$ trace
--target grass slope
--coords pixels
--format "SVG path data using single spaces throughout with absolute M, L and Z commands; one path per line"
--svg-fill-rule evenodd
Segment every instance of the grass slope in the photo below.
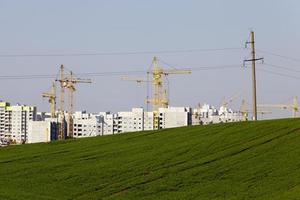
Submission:
M 300 199 L 300 119 L 281 120 L 237 123 L 190 127 L 101 137 L 59 142 L 8 147 L 0 149 L 0 199 L 36 199 L 40 200 L 47 199 L 202 199 L 227 199 L 231 200 L 240 199 L 268 199 L 273 200 Z

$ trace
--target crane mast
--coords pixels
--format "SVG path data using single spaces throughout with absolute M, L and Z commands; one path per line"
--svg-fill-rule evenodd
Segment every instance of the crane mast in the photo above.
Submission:
M 168 107 L 169 104 L 168 93 L 166 89 L 164 89 L 163 78 L 163 76 L 166 76 L 174 74 L 191 74 L 191 70 L 187 69 L 164 69 L 160 67 L 158 61 L 157 57 L 154 57 L 152 63 L 152 68 L 150 72 L 152 73 L 153 96 L 152 99 L 148 99 L 147 101 L 152 104 L 152 107 L 153 111 L 158 111 L 158 108 L 162 107 L 163 108 Z
M 148 81 L 140 77 L 127 77 L 129 76 L 122 77 L 122 80 L 129 81 L 134 81 L 139 84 L 145 82 L 151 82 L 153 90 L 152 91 L 152 98 L 146 100 L 147 102 L 152 104 L 152 110 L 154 111 L 158 111 L 158 108 L 165 108 L 169 106 L 168 92 L 164 85 L 163 78 L 165 76 L 171 75 L 174 74 L 191 74 L 191 70 L 185 69 L 164 69 L 160 67 L 158 61 L 157 57 L 153 57 L 151 70 L 146 74 L 152 74 L 152 80 Z
M 65 116 L 64 111 L 65 93 L 66 81 L 64 71 L 64 67 L 62 64 L 60 67 L 60 79 L 56 80 L 60 83 L 60 121 L 61 121 L 60 123 L 58 136 L 58 140 L 64 140 L 65 138 Z
M 165 89 L 163 79 L 163 77 L 174 74 L 191 74 L 191 70 L 187 69 L 164 69 L 160 67 L 158 61 L 157 57 L 153 57 L 151 69 L 146 73 L 148 74 L 152 74 L 152 79 L 151 81 L 147 81 L 141 78 L 138 78 L 124 77 L 123 80 L 130 81 L 135 81 L 138 83 L 147 82 L 151 82 L 152 84 L 152 98 L 150 99 L 149 100 L 147 95 L 147 106 L 149 102 L 152 106 L 153 114 L 154 121 L 153 119 L 154 126 L 154 129 L 158 129 L 159 122 L 158 109 L 160 108 L 164 108 L 168 107 L 169 104 L 168 93 L 167 89 Z
M 163 87 L 163 83 L 162 79 L 163 71 L 158 65 L 158 61 L 156 57 L 154 57 L 153 60 L 152 64 L 153 64 L 152 74 L 153 78 L 153 98 L 152 100 L 153 110 L 157 111 L 159 107 L 167 107 L 168 105 L 168 104 L 167 100 L 162 98 Z
M 76 90 L 76 84 L 81 83 L 92 83 L 90 79 L 82 79 L 74 77 L 74 75 L 72 71 L 71 71 L 69 76 L 70 77 L 66 78 L 66 85 L 65 87 L 67 88 L 69 92 L 68 103 L 68 128 L 67 126 L 68 132 L 68 137 L 72 138 L 73 136 L 73 125 L 74 127 L 73 120 L 74 122 L 73 117 L 74 99 L 74 93 Z
M 68 137 L 73 137 L 73 116 L 72 118 L 73 110 L 73 100 L 74 92 L 76 91 L 75 86 L 73 83 L 73 73 L 71 70 L 69 79 L 67 83 L 67 89 L 69 90 L 68 107 Z

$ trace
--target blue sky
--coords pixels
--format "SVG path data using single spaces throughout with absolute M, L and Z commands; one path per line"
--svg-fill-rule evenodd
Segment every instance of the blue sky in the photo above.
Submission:
M 255 30 L 257 49 L 297 58 L 299 54 L 300 16 L 300 2 L 296 0 L 254 0 L 250 1 L 242 0 L 197 0 L 181 1 L 177 0 L 151 1 L 125 0 L 85 0 L 44 1 L 32 0 L 23 1 L 11 0 L 0 0 L 0 55 L 7 54 L 45 54 L 135 51 L 147 51 L 243 47 L 245 42 L 249 37 L 249 30 Z M 193 106 L 197 104 L 207 102 L 212 104 L 219 105 L 223 97 L 230 97 L 241 91 L 250 104 L 251 98 L 251 70 L 242 68 L 219 70 L 196 71 L 191 75 L 179 75 L 170 77 L 170 91 L 171 105 L 178 106 Z M 76 73 L 136 70 L 146 70 L 149 66 L 154 55 L 141 55 L 68 57 L 42 57 L 0 58 L 1 75 L 42 74 L 56 74 L 61 63 Z M 144 86 L 137 87 L 135 83 L 121 81 L 119 76 L 93 77 L 93 85 L 79 85 L 76 95 L 75 109 L 84 109 L 94 112 L 112 110 L 128 110 L 132 107 L 145 105 L 144 100 L 146 91 Z M 216 52 L 205 52 L 156 55 L 161 59 L 179 68 L 193 68 L 201 66 L 230 65 L 242 65 L 242 60 L 251 54 L 249 50 L 240 49 Z M 52 81 L 48 79 L 36 79 L 32 80 L 0 80 L 1 84 L 0 91 L 2 100 L 37 105 L 39 110 L 48 110 L 47 101 L 41 98 L 40 93 L 49 90 Z M 284 103 L 290 101 L 294 95 L 299 95 L 298 86 L 300 80 L 258 71 L 258 101 L 262 103 Z M 258 56 L 263 56 L 266 63 L 280 65 L 297 70 L 299 62 L 288 60 L 258 52 Z M 296 72 L 287 71 L 260 64 L 258 68 L 300 77 Z M 239 108 L 240 99 L 231 106 Z

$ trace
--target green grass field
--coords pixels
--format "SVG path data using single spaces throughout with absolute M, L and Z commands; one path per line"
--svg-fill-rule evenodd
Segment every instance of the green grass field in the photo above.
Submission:
M 242 199 L 262 199 L 275 200 L 300 199 L 300 119 L 278 120 L 211 125 L 207 126 L 199 126 L 110 136 L 55 142 L 48 144 L 35 144 L 0 148 L 0 200 L 10 199 L 21 200 L 34 199 L 38 200 L 51 199 L 184 199 L 216 200 L 225 199 L 231 200 Z

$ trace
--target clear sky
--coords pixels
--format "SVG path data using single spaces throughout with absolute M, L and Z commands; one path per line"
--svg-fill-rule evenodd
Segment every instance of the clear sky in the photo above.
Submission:
M 295 58 L 299 58 L 300 52 L 300 21 L 300 1 L 294 0 L 184 0 L 153 0 L 149 1 L 133 0 L 53 0 L 49 1 L 31 0 L 0 0 L 0 55 L 15 54 L 60 54 L 79 53 L 145 51 L 224 48 L 243 48 L 251 29 L 255 31 L 257 49 Z M 219 105 L 223 97 L 229 98 L 237 93 L 241 93 L 251 103 L 251 73 L 250 68 L 237 67 L 218 70 L 196 70 L 190 75 L 169 76 L 171 105 L 176 106 L 194 106 L 198 103 L 209 103 Z M 61 63 L 76 73 L 91 72 L 104 72 L 134 70 L 147 70 L 154 55 L 150 54 L 141 55 L 125 55 L 65 57 L 0 57 L 1 76 L 12 75 L 23 75 L 56 74 Z M 78 85 L 75 104 L 76 110 L 85 109 L 92 112 L 128 110 L 135 106 L 143 106 L 146 93 L 145 85 L 138 87 L 135 83 L 122 81 L 119 76 L 92 77 L 93 84 Z M 160 59 L 178 68 L 194 68 L 205 66 L 242 65 L 242 60 L 249 57 L 250 53 L 249 49 L 169 54 L 157 54 Z M 1 99 L 15 103 L 19 102 L 24 104 L 37 105 L 39 111 L 47 111 L 49 107 L 47 101 L 41 98 L 41 93 L 50 89 L 51 79 L 11 80 L 1 80 L 0 95 Z M 299 89 L 300 80 L 263 71 L 258 71 L 257 83 L 258 91 L 258 103 L 284 103 L 291 102 L 294 95 L 300 96 Z M 295 60 L 285 59 L 261 52 L 256 52 L 265 58 L 265 63 L 283 66 L 293 70 L 287 70 L 259 64 L 256 68 L 285 74 L 300 77 L 298 70 L 300 62 Z M 240 99 L 231 106 L 238 108 L 240 103 Z

